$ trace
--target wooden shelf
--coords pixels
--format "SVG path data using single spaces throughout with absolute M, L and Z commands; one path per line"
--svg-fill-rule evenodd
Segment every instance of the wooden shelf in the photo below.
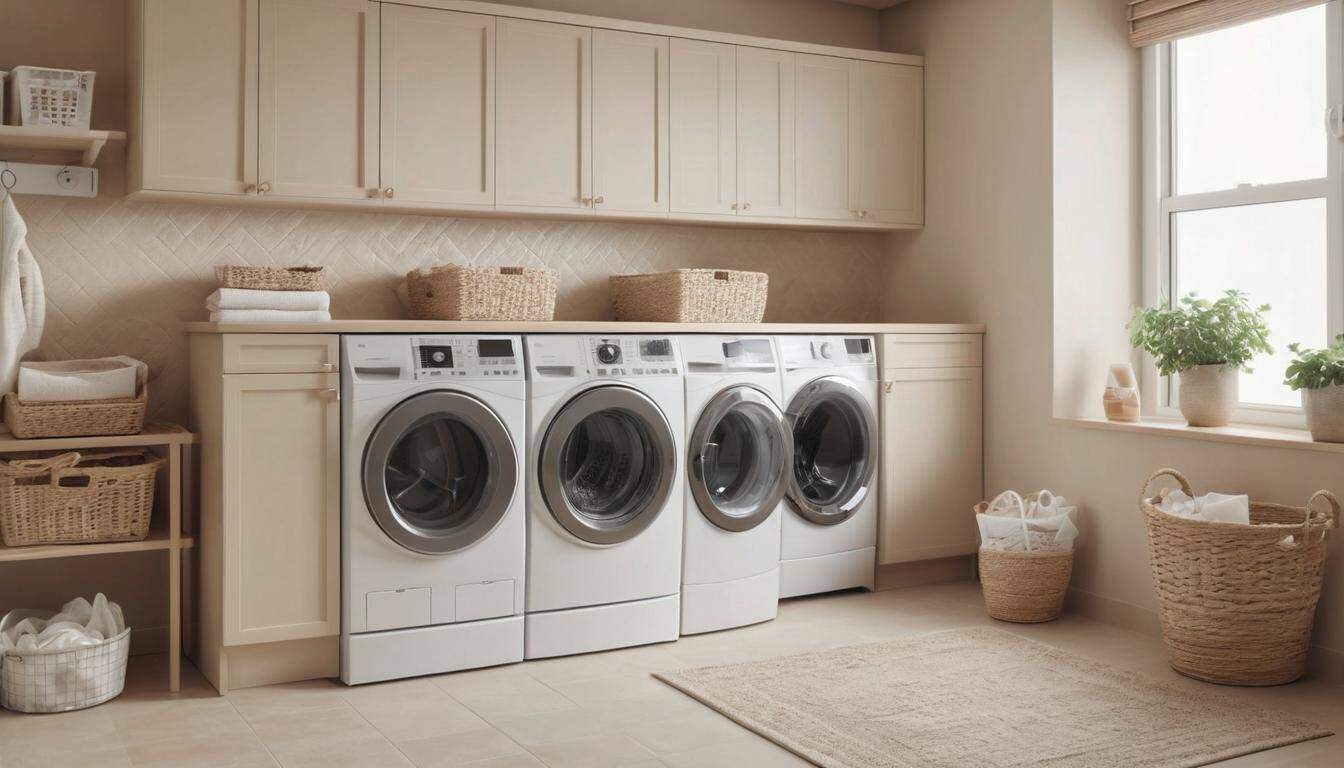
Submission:
M 6 562 L 74 557 L 129 552 L 156 551 L 173 549 L 174 545 L 167 530 L 152 531 L 144 541 L 117 542 L 86 544 L 41 545 L 24 547 L 10 547 L 0 546 L 0 562 Z M 184 537 L 178 540 L 177 549 L 191 549 L 194 545 L 194 538 Z
M 147 423 L 141 433 L 135 435 L 25 439 L 14 438 L 5 426 L 0 425 L 0 454 L 32 451 L 55 450 L 77 450 L 93 448 L 140 447 L 194 444 L 197 440 L 196 435 L 177 425 L 162 423 Z
M 81 156 L 79 166 L 88 167 L 93 165 L 107 141 L 125 141 L 128 135 L 122 131 L 91 130 L 46 126 L 20 126 L 0 125 L 0 150 L 12 149 L 65 151 L 78 152 Z

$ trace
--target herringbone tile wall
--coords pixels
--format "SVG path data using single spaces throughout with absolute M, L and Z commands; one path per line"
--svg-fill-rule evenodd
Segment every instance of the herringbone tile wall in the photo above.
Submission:
M 767 320 L 835 322 L 877 320 L 882 310 L 878 276 L 884 247 L 883 235 L 669 225 L 438 217 L 136 203 L 109 195 L 92 201 L 32 196 L 18 201 L 29 228 L 29 243 L 45 274 L 48 309 L 42 356 L 48 359 L 128 354 L 150 363 L 152 416 L 181 419 L 186 405 L 186 341 L 180 322 L 205 319 L 204 300 L 214 288 L 213 266 L 231 263 L 262 265 L 320 264 L 327 268 L 335 318 L 394 319 L 404 316 L 393 290 L 406 271 L 439 263 L 549 266 L 561 272 L 557 319 L 610 319 L 607 276 L 688 267 L 714 267 L 767 271 L 771 280 Z

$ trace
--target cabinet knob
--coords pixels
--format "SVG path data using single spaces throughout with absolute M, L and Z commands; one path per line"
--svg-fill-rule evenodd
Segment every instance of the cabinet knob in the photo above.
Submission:
M 253 194 L 257 192 L 258 188 L 256 184 L 246 184 L 243 190 L 245 194 Z
M 749 210 L 751 209 L 751 205 L 748 201 L 748 203 L 743 203 L 742 206 L 742 210 Z
M 605 200 L 604 196 L 597 196 L 593 202 L 598 205 L 604 204 Z
M 257 191 L 261 194 L 266 194 L 270 192 L 272 188 L 272 184 L 268 181 L 264 181 L 257 187 Z
M 340 402 L 340 395 L 339 388 L 327 388 L 321 391 L 321 397 L 325 400 L 333 402 Z
M 383 196 L 389 199 L 393 198 L 394 194 L 394 188 L 389 186 L 383 190 Z
M 860 218 L 866 218 L 868 215 L 868 211 L 865 209 L 860 209 L 859 214 Z
M 888 394 L 892 393 L 893 389 L 893 382 L 885 382 L 884 387 L 884 392 Z
M 590 206 L 594 200 L 591 197 L 580 197 L 579 200 L 582 206 Z
M 367 198 L 375 199 L 381 196 L 381 190 L 377 188 L 372 188 L 367 190 Z
M 334 372 L 336 369 L 336 364 L 328 362 L 320 364 L 319 369 L 323 372 Z
M 731 204 L 731 210 L 735 211 L 739 209 L 739 204 L 735 202 Z

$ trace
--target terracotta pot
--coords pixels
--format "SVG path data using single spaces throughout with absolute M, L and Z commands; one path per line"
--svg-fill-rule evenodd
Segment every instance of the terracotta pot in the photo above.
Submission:
M 1236 409 L 1239 398 L 1239 369 L 1215 364 L 1192 367 L 1180 372 L 1179 397 L 1180 410 L 1190 426 L 1199 427 L 1218 427 L 1227 425 Z
M 1325 388 L 1303 390 L 1303 403 L 1308 427 L 1314 441 L 1321 442 L 1344 443 L 1344 385 L 1333 385 Z

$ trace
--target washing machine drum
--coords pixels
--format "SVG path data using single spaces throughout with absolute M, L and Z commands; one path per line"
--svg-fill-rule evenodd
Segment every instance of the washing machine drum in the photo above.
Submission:
M 792 453 L 792 439 L 783 413 L 767 394 L 751 386 L 740 385 L 720 391 L 704 408 L 692 433 L 689 451 L 690 483 L 692 494 L 701 512 L 710 522 L 727 531 L 740 532 L 750 530 L 769 518 L 786 493 Z
M 853 516 L 861 501 L 870 493 L 877 462 L 877 425 L 873 410 L 855 385 L 844 377 L 828 376 L 810 382 L 797 392 L 791 400 L 786 412 L 793 438 L 793 462 L 787 496 L 791 507 L 804 518 L 814 523 L 828 525 L 841 523 Z
M 573 536 L 593 544 L 615 544 L 630 540 L 649 526 L 660 514 L 667 501 L 676 467 L 676 445 L 668 420 L 652 400 L 637 390 L 625 386 L 609 385 L 586 390 L 569 401 L 552 420 L 542 440 L 539 453 L 539 479 L 544 501 L 558 523 Z
M 518 467 L 514 445 L 506 426 L 488 406 L 472 396 L 456 392 L 436 391 L 415 395 L 392 408 L 375 428 L 365 448 L 363 468 L 364 493 L 369 512 L 387 536 L 406 549 L 426 554 L 446 554 L 464 549 L 488 535 L 508 512 L 515 490 Z

